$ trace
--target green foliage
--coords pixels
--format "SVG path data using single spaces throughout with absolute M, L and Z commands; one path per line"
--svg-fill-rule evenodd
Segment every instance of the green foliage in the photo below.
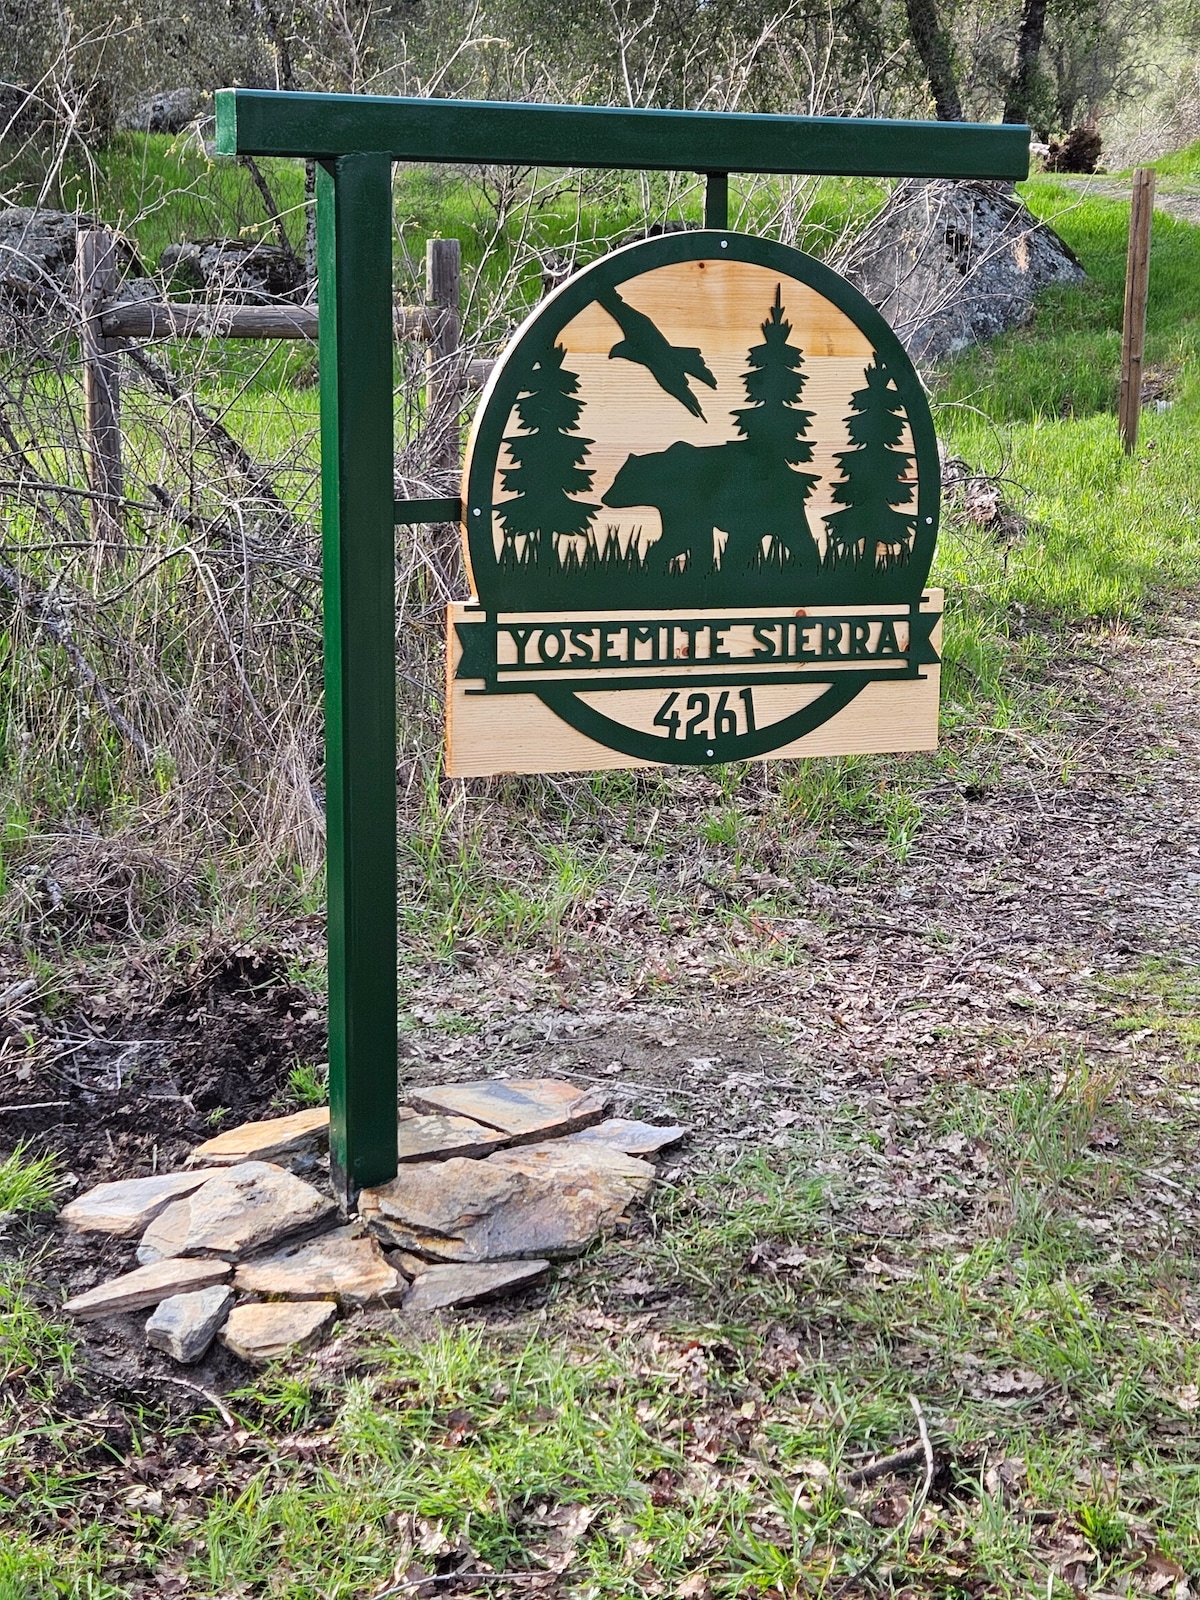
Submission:
M 299 1062 L 288 1075 L 289 1095 L 303 1107 L 313 1107 L 324 1105 L 328 1099 L 328 1064 L 318 1066 L 305 1062 Z
M 1051 286 L 1039 296 L 1033 323 L 956 359 L 937 383 L 938 399 L 964 408 L 975 407 L 989 421 L 1061 431 L 1076 420 L 1116 408 L 1129 204 L 1127 200 L 1084 197 L 1048 176 L 1020 186 L 1021 195 L 1034 214 L 1054 227 L 1079 255 L 1090 280 L 1080 287 Z M 1165 368 L 1182 378 L 1173 398 L 1187 405 L 1196 403 L 1196 359 L 1200 351 L 1200 313 L 1193 290 L 1200 267 L 1200 228 L 1159 211 L 1154 218 L 1147 325 L 1146 360 L 1148 368 Z M 1011 441 L 1017 460 L 1024 432 Z M 957 433 L 960 424 L 950 416 L 943 419 Z
M 123 1583 L 106 1578 L 102 1573 L 107 1560 L 103 1551 L 96 1551 L 92 1560 L 86 1546 L 96 1542 L 94 1538 L 83 1540 L 76 1537 L 59 1547 L 49 1542 L 33 1541 L 21 1536 L 7 1536 L 0 1547 L 0 1600 L 128 1600 L 128 1590 Z
M 164 248 L 173 244 L 224 236 L 273 241 L 273 226 L 247 168 L 238 162 L 209 155 L 202 141 L 189 132 L 180 135 L 119 133 L 85 165 L 71 161 L 61 181 L 62 205 L 95 212 L 131 240 L 147 268 L 154 269 Z M 262 168 L 295 248 L 304 251 L 304 163 L 264 158 Z
M 563 1272 L 544 1312 L 457 1323 L 403 1339 L 373 1332 L 346 1368 L 272 1369 L 228 1398 L 258 1449 L 272 1448 L 270 1471 L 235 1469 L 215 1452 L 205 1494 L 169 1519 L 140 1518 L 134 1551 L 124 1531 L 83 1527 L 61 1549 L 44 1533 L 45 1506 L 71 1503 L 71 1437 L 39 1434 L 37 1492 L 16 1500 L 0 1565 L 0 1594 L 105 1597 L 119 1548 L 126 1572 L 180 1572 L 200 1594 L 262 1588 L 302 1596 L 382 1590 L 413 1558 L 533 1572 L 564 1551 L 572 1587 L 645 1600 L 704 1571 L 715 1596 L 816 1591 L 888 1561 L 897 1584 L 919 1593 L 953 1594 L 956 1568 L 1006 1594 L 1041 1593 L 1056 1529 L 1078 1528 L 1117 1593 L 1150 1547 L 1186 1564 L 1200 1502 L 1189 1420 L 1200 1356 L 1183 1296 L 1170 1312 L 1139 1202 L 1148 1156 L 1188 1151 L 1194 1135 L 1110 1080 L 1068 1064 L 1056 1090 L 1034 1075 L 987 1089 L 946 1086 L 893 1103 L 885 1128 L 860 1096 L 823 1101 L 820 1117 L 796 1123 L 782 1148 L 659 1189 L 654 1226 Z M 845 1487 L 845 1470 L 914 1438 L 910 1394 L 919 1396 L 947 1477 L 910 1538 L 914 1476 L 863 1492 Z M 883 1136 L 908 1154 L 898 1171 L 920 1181 L 904 1201 L 904 1228 L 879 1223 L 891 1187 Z M 671 1297 L 649 1323 L 612 1292 L 621 1274 Z M 59 1367 L 56 1352 L 24 1341 L 19 1361 Z M 1117 1158 L 1096 1150 L 1098 1124 L 1120 1132 Z M 1046 1222 L 1037 1229 L 1019 1197 L 1033 1186 Z M 1172 1265 L 1191 1284 L 1196 1264 L 1180 1245 Z M 1183 1162 L 1172 1168 L 1191 1205 L 1197 1185 Z M 1116 1222 L 1100 1234 L 1081 1225 L 1098 1214 Z
M 1098 993 L 1107 997 L 1116 997 L 1127 1004 L 1128 1009 L 1113 1019 L 1112 1027 L 1119 1033 L 1149 1032 L 1173 1041 L 1188 1061 L 1200 1061 L 1200 975 L 1195 968 L 1156 958 L 1141 962 L 1129 975 L 1107 975 L 1097 982 Z
M 856 756 L 810 759 L 785 768 L 779 777 L 778 806 L 789 830 L 802 821 L 819 838 L 849 837 L 861 842 L 882 836 L 889 855 L 900 862 L 908 857 L 924 817 L 920 799 L 885 759 Z
M 1170 178 L 1195 179 L 1200 176 L 1200 139 L 1179 150 L 1157 157 L 1151 163 L 1141 163 L 1152 165 L 1160 176 Z
M 1035 323 L 952 362 L 938 383 L 938 423 L 950 449 L 980 470 L 1000 475 L 1007 497 L 1027 521 L 1025 533 L 1007 545 L 965 519 L 946 518 L 932 578 L 947 588 L 944 713 L 947 725 L 977 725 L 981 717 L 1003 727 L 1041 713 L 1020 679 L 1031 646 L 1010 641 L 1011 618 L 1029 614 L 1051 626 L 1085 619 L 1134 621 L 1153 611 L 1170 592 L 1194 583 L 1200 567 L 1200 528 L 1194 514 L 1200 386 L 1200 310 L 1193 287 L 1200 278 L 1200 229 L 1158 212 L 1154 224 L 1147 340 L 1147 370 L 1160 375 L 1170 401 L 1165 412 L 1144 411 L 1138 452 L 1124 457 L 1114 425 L 1129 203 L 1077 197 L 1050 179 L 1024 186 L 1029 205 L 1056 227 L 1082 258 L 1091 281 L 1079 289 L 1049 290 L 1039 301 Z
M 1128 1529 L 1124 1520 L 1112 1505 L 1102 1501 L 1095 1501 L 1080 1506 L 1076 1514 L 1076 1519 L 1082 1532 L 1098 1555 L 1103 1558 L 1112 1558 L 1128 1544 Z
M 205 1456 L 206 1490 L 169 1519 L 74 1527 L 81 1454 L 104 1436 L 49 1398 L 75 1372 L 74 1336 L 46 1315 L 38 1267 L 0 1277 L 0 1468 L 8 1494 L 0 1599 L 113 1600 L 179 1567 L 194 1593 L 372 1594 L 394 1583 L 409 1523 L 504 1570 L 551 1558 L 554 1521 L 588 1513 L 565 1584 L 603 1596 L 667 1594 L 705 1570 L 717 1596 L 849 1592 L 867 1582 L 922 1595 L 1047 1593 L 1047 1530 L 1076 1527 L 1098 1557 L 1092 1573 L 1105 1592 L 1136 1588 L 1147 1547 L 1190 1570 L 1200 1512 L 1194 1412 L 1200 1357 L 1193 1321 L 1197 1268 L 1186 1223 L 1197 1207 L 1194 1116 L 1186 1095 L 1136 1093 L 1064 1049 L 1061 1059 L 981 1087 L 944 1080 L 903 1092 L 884 1126 L 867 1095 L 812 1100 L 804 1085 L 764 1084 L 802 1110 L 775 1150 L 661 1187 L 651 1225 L 562 1272 L 546 1310 L 377 1343 L 347 1368 L 266 1373 L 234 1398 L 252 1433 L 236 1462 L 220 1441 Z M 1143 449 L 1124 461 L 1111 414 L 1124 208 L 1108 201 L 1079 204 L 1059 221 L 1094 275 L 1090 289 L 1051 297 L 1037 324 L 951 366 L 942 417 L 952 450 L 1006 473 L 1005 492 L 1029 520 L 1011 541 L 953 515 L 941 540 L 938 574 L 948 585 L 945 752 L 933 761 L 853 758 L 715 771 L 682 791 L 671 774 L 618 773 L 563 786 L 514 779 L 477 792 L 427 776 L 401 840 L 405 951 L 422 966 L 467 938 L 514 950 L 572 938 L 599 964 L 584 915 L 598 885 L 619 908 L 628 890 L 667 926 L 675 903 L 661 888 L 662 864 L 682 856 L 710 882 L 762 856 L 774 870 L 851 877 L 912 848 L 937 761 L 974 773 L 979 738 L 1023 737 L 1057 710 L 1040 674 L 1063 620 L 1144 617 L 1195 577 L 1196 383 L 1195 230 L 1156 219 L 1151 359 L 1171 372 L 1173 408 L 1145 415 Z M 949 1466 L 911 1541 L 836 1482 L 840 1469 L 914 1438 L 910 1393 L 919 1396 Z M 1164 963 L 1095 979 L 1118 1029 L 1151 1027 L 1182 1052 L 1195 1048 L 1195 972 Z M 270 400 L 222 391 L 238 426 L 271 434 Z M 895 1225 L 885 1139 L 906 1155 L 914 1189 Z M 26 849 L 37 819 L 15 807 L 1 841 L 9 862 Z M 1145 1199 L 1162 1165 L 1181 1209 L 1156 1224 Z M 51 1193 L 24 1155 L 13 1168 L 18 1196 Z M 670 1297 L 646 1315 L 628 1301 L 639 1282 Z M 319 1092 L 316 1070 L 299 1066 L 290 1086 L 300 1099 Z M 753 913 L 741 888 L 729 919 Z
M 20 1143 L 10 1155 L 0 1160 L 0 1213 L 29 1213 L 53 1208 L 56 1183 L 56 1162 L 53 1154 L 30 1158 L 26 1156 L 27 1145 Z
M 39 1405 L 55 1393 L 60 1384 L 74 1376 L 76 1342 L 72 1330 L 49 1319 L 40 1308 L 41 1297 L 36 1288 L 37 1264 L 30 1261 L 20 1264 L 11 1261 L 0 1263 L 0 1402 L 6 1386 L 10 1395 L 22 1395 Z M 0 1424 L 4 1413 L 0 1405 Z

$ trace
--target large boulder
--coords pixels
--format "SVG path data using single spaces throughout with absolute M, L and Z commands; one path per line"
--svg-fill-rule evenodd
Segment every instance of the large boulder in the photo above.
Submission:
M 1037 292 L 1052 283 L 1080 284 L 1085 271 L 1073 252 L 1054 231 L 1034 217 L 1006 184 L 977 180 L 906 181 L 899 184 L 882 212 L 852 247 L 841 269 L 889 321 L 916 363 L 928 363 L 1028 322 Z
M 296 255 L 277 244 L 232 239 L 217 239 L 170 245 L 161 254 L 158 268 L 173 294 L 201 293 L 214 298 L 229 298 L 251 303 L 289 302 L 302 297 L 306 285 L 303 265 Z
M 0 209 L 0 318 L 11 325 L 49 316 L 53 322 L 73 317 L 78 295 L 76 284 L 76 261 L 79 232 L 97 226 L 93 218 L 85 214 L 32 207 L 9 207 Z M 119 270 L 122 276 L 141 272 L 133 252 L 123 240 L 116 241 Z
M 200 116 L 205 106 L 205 96 L 196 88 L 182 87 L 158 91 L 146 96 L 124 111 L 118 119 L 118 127 L 123 130 L 146 133 L 176 134 L 182 132 Z
M 10 207 L 0 210 L 0 308 L 13 315 L 41 312 L 75 298 L 74 283 L 78 233 L 82 227 L 95 226 L 92 218 L 73 213 L 34 207 Z

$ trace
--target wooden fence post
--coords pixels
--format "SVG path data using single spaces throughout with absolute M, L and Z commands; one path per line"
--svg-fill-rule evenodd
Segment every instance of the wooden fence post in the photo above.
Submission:
M 1155 184 L 1154 168 L 1142 167 L 1134 172 L 1126 272 L 1118 416 L 1121 441 L 1126 454 L 1131 454 L 1136 447 L 1140 414 L 1151 237 Z
M 91 534 L 101 554 L 105 545 L 121 542 L 123 532 L 122 502 L 123 480 L 121 449 L 118 341 L 105 337 L 100 322 L 100 310 L 116 289 L 116 251 L 113 236 L 104 230 L 88 229 L 78 234 L 77 262 L 81 323 L 81 350 L 84 399 L 86 470 L 93 497 L 89 502 Z
M 459 347 L 461 327 L 461 261 L 460 242 L 456 239 L 432 239 L 427 242 L 426 265 L 426 298 L 432 310 L 429 348 L 427 357 L 426 424 L 434 445 L 433 464 L 448 471 L 456 471 L 461 462 L 460 418 L 464 377 Z

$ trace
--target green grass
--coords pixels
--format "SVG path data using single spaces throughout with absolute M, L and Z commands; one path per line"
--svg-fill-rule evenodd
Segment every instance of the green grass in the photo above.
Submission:
M 74 1373 L 76 1340 L 69 1329 L 44 1315 L 35 1285 L 40 1270 L 45 1271 L 45 1262 L 30 1260 L 20 1264 L 9 1261 L 0 1262 L 0 1390 L 0 1404 L 8 1404 L 18 1394 L 40 1406 L 51 1399 Z M 20 1440 L 12 1436 L 0 1439 L 0 1450 L 10 1453 Z M 40 1414 L 32 1420 L 38 1428 L 48 1419 Z
M 899 1109 L 889 1134 L 908 1159 L 896 1165 L 860 1101 L 832 1106 L 782 1148 L 660 1190 L 653 1227 L 562 1274 L 546 1314 L 364 1336 L 343 1360 L 269 1372 L 229 1398 L 250 1442 L 238 1455 L 202 1454 L 216 1470 L 197 1497 L 171 1463 L 208 1426 L 145 1412 L 138 1423 L 144 1486 L 182 1485 L 111 1527 L 85 1522 L 66 1539 L 46 1535 L 34 1496 L 14 1506 L 0 1577 L 21 1593 L 84 1598 L 175 1575 L 200 1594 L 250 1593 L 308 1600 L 365 1595 L 425 1570 L 529 1571 L 566 1563 L 571 1592 L 645 1600 L 705 1580 L 714 1597 L 803 1595 L 886 1583 L 921 1594 L 1065 1595 L 1048 1571 L 1071 1539 L 1093 1558 L 1090 1582 L 1120 1593 L 1147 1555 L 1194 1573 L 1200 1538 L 1200 1473 L 1194 1444 L 1200 1347 L 1189 1309 L 1200 1267 L 1183 1238 L 1164 1253 L 1164 1223 L 1147 1222 L 1142 1198 L 1148 1165 L 1187 1157 L 1196 1123 L 1070 1060 L 1053 1086 L 1035 1074 L 991 1090 L 942 1088 Z M 915 1439 L 915 1398 L 942 1462 L 934 1493 L 921 1499 L 922 1463 L 897 1478 L 855 1490 L 844 1475 L 858 1463 Z M 86 1423 L 70 1421 L 42 1438 L 40 1492 L 66 1504 Z M 649 1321 L 612 1290 L 623 1274 L 672 1302 Z M 61 1373 L 64 1358 L 52 1341 L 23 1359 Z M 1184 1208 L 1200 1201 L 1200 1181 L 1180 1163 Z M 899 1210 L 876 1207 L 906 1184 Z
M 0 1213 L 30 1213 L 53 1208 L 56 1183 L 56 1159 L 51 1155 L 29 1158 L 26 1153 L 27 1147 L 21 1143 L 11 1154 L 0 1160 Z
M 1080 200 L 1046 180 L 1025 186 L 1034 212 L 1051 220 L 1085 262 L 1090 280 L 1085 288 L 1050 290 L 1039 302 L 1036 323 L 953 363 L 938 388 L 939 420 L 950 447 L 977 468 L 1002 473 L 1010 483 L 1009 498 L 1029 521 L 1029 534 L 1010 551 L 996 552 L 982 583 L 999 609 L 1018 604 L 1065 619 L 1137 617 L 1167 590 L 1191 583 L 1200 567 L 1200 540 L 1193 511 L 1197 466 L 1196 424 L 1200 411 L 1200 307 L 1194 289 L 1200 278 L 1200 229 L 1162 214 L 1155 217 L 1146 349 L 1147 368 L 1163 374 L 1172 403 L 1168 411 L 1143 413 L 1138 451 L 1126 459 L 1117 442 L 1115 419 L 1128 204 L 1104 200 Z M 963 576 L 961 544 L 953 538 L 940 557 L 948 578 Z
M 1149 164 L 1153 166 L 1158 174 L 1166 177 L 1192 179 L 1200 178 L 1200 139 L 1179 150 L 1159 157 Z
M 135 243 L 144 266 L 153 270 L 162 251 L 170 244 L 221 237 L 274 241 L 274 230 L 248 169 L 234 160 L 207 155 L 200 141 L 188 132 L 177 136 L 119 133 L 103 148 L 92 153 L 89 165 L 72 164 L 60 182 L 63 206 L 93 211 Z M 304 169 L 303 162 L 264 159 L 261 166 L 294 245 L 303 245 Z
M 943 403 L 963 408 L 978 407 L 979 417 L 938 417 L 944 427 L 976 429 L 998 424 L 1055 426 L 1116 409 L 1129 201 L 1086 197 L 1047 177 L 1019 186 L 1023 197 L 1035 215 L 1050 223 L 1074 249 L 1089 274 L 1085 287 L 1051 287 L 1040 295 L 1032 327 L 1010 333 L 951 363 L 937 391 Z M 1146 342 L 1146 367 L 1166 369 L 1178 377 L 1177 396 L 1189 409 L 1200 400 L 1195 363 L 1200 336 L 1200 313 L 1193 290 L 1200 261 L 1200 228 L 1159 211 L 1154 217 Z M 1024 436 L 1008 440 L 1011 460 L 1021 462 Z M 1146 417 L 1151 437 L 1159 425 L 1156 419 Z
M 302 1107 L 316 1107 L 326 1104 L 329 1094 L 327 1066 L 323 1069 L 308 1062 L 299 1062 L 289 1075 L 288 1084 L 290 1097 Z
M 555 173 L 543 174 L 538 184 L 509 191 L 454 168 L 398 168 L 394 184 L 398 283 L 416 286 L 424 271 L 424 244 L 429 237 L 459 237 L 467 270 L 494 289 L 516 266 L 526 300 L 531 304 L 541 295 L 541 269 L 535 252 L 576 251 L 583 262 L 644 229 L 647 212 L 698 223 L 704 210 L 701 180 L 653 174 L 589 174 L 563 183 Z M 209 156 L 196 137 L 121 133 L 83 165 L 71 166 L 61 181 L 62 204 L 94 211 L 125 232 L 150 270 L 170 243 L 216 237 L 237 237 L 274 242 L 277 235 L 247 168 L 230 158 Z M 865 214 L 881 206 L 888 190 L 878 179 L 804 179 L 805 213 L 797 243 L 820 256 Z M 295 250 L 302 255 L 304 232 L 304 163 L 264 157 L 259 163 Z M 790 191 L 779 179 L 742 179 L 731 187 L 731 216 L 750 232 L 769 223 Z
M 1133 973 L 1119 977 L 1110 974 L 1096 984 L 1101 997 L 1123 1003 L 1122 1012 L 1111 1021 L 1114 1031 L 1124 1034 L 1138 1033 L 1160 1036 L 1180 1049 L 1188 1062 L 1200 1061 L 1200 970 L 1193 966 L 1178 966 L 1164 959 L 1143 962 Z
M 1058 629 L 1083 623 L 1142 622 L 1200 577 L 1200 528 L 1195 515 L 1195 484 L 1200 468 L 1200 433 L 1200 229 L 1160 213 L 1155 216 L 1146 348 L 1147 370 L 1159 376 L 1171 401 L 1169 410 L 1143 412 L 1138 451 L 1129 458 L 1120 451 L 1115 418 L 1129 203 L 1081 197 L 1049 178 L 1021 186 L 1031 210 L 1054 225 L 1081 258 L 1090 276 L 1087 286 L 1048 290 L 1039 300 L 1034 323 L 952 361 L 935 386 L 938 425 L 950 452 L 964 457 L 974 470 L 1000 475 L 1006 502 L 1026 521 L 1026 532 L 1003 540 L 952 511 L 944 524 L 933 577 L 947 588 L 943 722 L 949 729 L 1026 724 L 1048 710 L 1039 703 L 1037 657 Z M 1012 641 L 1015 617 L 1034 619 L 1041 636 Z

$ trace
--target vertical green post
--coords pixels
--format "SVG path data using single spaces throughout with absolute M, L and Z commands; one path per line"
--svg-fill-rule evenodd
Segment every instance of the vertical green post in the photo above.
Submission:
M 728 228 L 728 200 L 729 184 L 728 173 L 723 171 L 711 171 L 706 174 L 706 184 L 704 210 L 704 224 L 707 229 L 723 230 Z
M 385 153 L 348 154 L 322 164 L 317 179 L 324 590 L 330 1130 L 331 1169 L 336 1193 L 347 1207 L 362 1187 L 392 1179 L 397 1167 L 396 756 L 393 486 L 393 349 L 391 160 Z

